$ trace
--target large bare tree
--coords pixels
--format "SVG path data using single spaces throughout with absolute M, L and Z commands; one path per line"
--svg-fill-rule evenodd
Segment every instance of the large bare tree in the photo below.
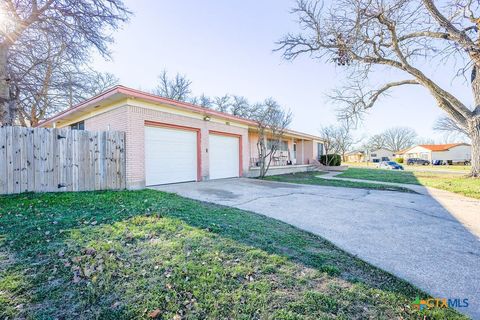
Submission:
M 43 34 L 37 40 L 34 46 L 25 46 L 19 45 L 12 49 L 13 53 L 9 62 L 9 68 L 11 76 L 10 85 L 11 91 L 16 92 L 17 119 L 23 126 L 35 125 L 41 120 L 59 111 L 72 106 L 77 103 L 97 94 L 118 83 L 118 79 L 111 74 L 98 72 L 89 68 L 81 58 L 73 57 L 68 54 L 65 44 L 51 37 L 47 34 Z
M 362 146 L 361 148 L 365 150 L 372 150 L 385 149 L 386 147 L 386 145 L 384 137 L 382 134 L 376 134 L 368 138 L 368 139 Z
M 278 50 L 282 51 L 285 58 L 291 60 L 301 55 L 308 55 L 317 59 L 325 58 L 351 70 L 353 78 L 359 80 L 341 93 L 343 100 L 343 115 L 347 117 L 357 117 L 375 105 L 379 98 L 390 90 L 400 86 L 412 85 L 421 86 L 434 98 L 438 106 L 456 123 L 467 131 L 472 143 L 472 176 L 480 178 L 480 75 L 480 39 L 478 30 L 480 26 L 480 2 L 470 0 L 444 0 L 441 7 L 432 0 L 344 0 L 334 1 L 331 8 L 325 9 L 319 0 L 298 0 L 293 12 L 298 16 L 302 31 L 298 34 L 289 34 L 279 41 Z M 473 106 L 469 107 L 468 102 L 462 101 L 427 73 L 429 69 L 437 68 L 430 62 L 434 59 L 443 59 L 444 65 L 451 59 L 464 62 L 461 71 L 471 70 L 470 83 L 472 90 Z M 374 90 L 367 90 L 363 81 L 372 72 L 380 68 L 395 69 L 400 76 Z M 452 69 L 452 76 L 458 75 L 458 70 Z
M 390 150 L 396 152 L 403 150 L 412 146 L 416 143 L 417 133 L 413 129 L 406 127 L 395 127 L 387 129 L 380 134 L 382 136 L 384 145 L 385 148 Z
M 17 115 L 17 100 L 20 94 L 18 86 L 12 85 L 12 81 L 18 83 L 22 79 L 15 79 L 16 74 L 9 61 L 15 58 L 19 51 L 24 52 L 30 50 L 38 52 L 38 44 L 43 41 L 45 36 L 55 40 L 56 44 L 63 45 L 63 56 L 82 61 L 88 60 L 93 47 L 104 56 L 109 56 L 108 45 L 112 40 L 110 32 L 119 27 L 120 23 L 127 21 L 130 13 L 124 5 L 122 0 L 1 0 L 0 5 L 1 20 L 0 31 L 0 124 L 13 124 Z

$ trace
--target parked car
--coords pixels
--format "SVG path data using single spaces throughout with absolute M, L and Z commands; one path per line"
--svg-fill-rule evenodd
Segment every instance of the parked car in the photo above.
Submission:
M 443 160 L 433 160 L 432 163 L 432 165 L 436 165 L 434 166 L 441 165 L 447 165 L 447 162 Z
M 432 165 L 464 165 L 466 166 L 471 165 L 471 161 L 467 160 L 457 160 L 459 161 L 451 160 L 434 160 L 433 162 L 432 160 Z
M 411 158 L 407 160 L 407 165 L 428 165 L 431 163 L 427 160 L 418 158 Z
M 403 166 L 393 161 L 382 161 L 376 166 L 381 169 L 394 170 L 404 170 Z

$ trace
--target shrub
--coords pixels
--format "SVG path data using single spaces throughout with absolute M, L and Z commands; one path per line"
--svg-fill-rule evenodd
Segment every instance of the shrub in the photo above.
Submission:
M 338 154 L 333 154 L 328 155 L 328 165 L 327 162 L 327 155 L 323 155 L 320 157 L 320 161 L 323 165 L 332 166 L 340 166 L 341 164 L 341 156 Z
M 404 163 L 404 159 L 402 158 L 396 158 L 395 161 L 400 164 Z

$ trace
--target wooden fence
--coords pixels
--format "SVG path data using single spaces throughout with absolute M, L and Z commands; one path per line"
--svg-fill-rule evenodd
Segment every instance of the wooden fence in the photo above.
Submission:
M 104 132 L 92 132 L 79 130 L 13 127 L 0 127 L 0 194 L 12 194 L 26 192 L 86 191 L 91 190 L 124 189 L 126 184 L 125 149 L 125 132 L 108 131 Z

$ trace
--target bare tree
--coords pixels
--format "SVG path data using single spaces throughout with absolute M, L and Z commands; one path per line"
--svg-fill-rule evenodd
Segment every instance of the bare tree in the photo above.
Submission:
M 24 81 L 18 84 L 18 89 L 19 95 L 17 100 L 18 110 L 18 120 L 24 126 L 35 126 L 42 120 L 66 108 L 71 107 L 116 85 L 120 81 L 115 76 L 109 73 L 103 73 L 81 69 L 82 70 L 60 68 L 59 71 L 52 63 L 46 63 L 38 75 L 37 82 Z
M 44 118 L 101 92 L 118 83 L 118 79 L 110 73 L 100 73 L 89 69 L 82 57 L 70 56 L 67 50 L 67 45 L 46 33 L 40 33 L 33 46 L 18 45 L 12 49 L 13 54 L 9 60 L 9 68 L 11 76 L 10 84 L 11 92 L 16 92 L 17 118 L 22 125 L 35 125 Z
M 386 142 L 385 144 L 385 139 L 384 135 L 380 134 L 376 134 L 371 137 L 368 140 L 362 148 L 366 150 L 370 150 L 387 149 Z
M 425 137 L 418 137 L 415 142 L 415 144 L 420 145 L 428 145 L 435 144 L 435 140 L 431 138 Z
M 158 78 L 158 83 L 156 87 L 153 91 L 154 94 L 167 98 L 180 101 L 189 101 L 191 93 L 191 81 L 184 75 L 178 73 L 172 78 L 169 77 L 167 70 L 163 69 Z
M 251 107 L 247 99 L 248 98 L 242 97 L 244 96 L 233 95 L 232 99 L 230 112 L 232 115 L 241 117 L 246 118 L 250 118 L 252 113 L 252 105 Z
M 0 30 L 0 124 L 13 124 L 17 115 L 17 100 L 20 95 L 18 84 L 22 79 L 16 78 L 17 74 L 11 64 L 11 60 L 17 57 L 19 52 L 33 51 L 46 35 L 63 46 L 64 55 L 79 60 L 86 61 L 90 55 L 92 47 L 105 56 L 109 56 L 108 45 L 112 40 L 109 32 L 118 28 L 121 23 L 127 21 L 130 13 L 126 8 L 121 0 L 83 0 L 73 1 L 69 0 L 25 1 L 4 0 L 0 2 L 0 10 L 3 14 Z
M 441 117 L 439 118 L 438 118 L 433 127 L 433 129 L 438 131 L 457 134 L 462 135 L 468 136 L 468 132 L 462 127 L 458 125 L 455 121 L 448 117 Z
M 462 142 L 469 141 L 468 133 L 465 129 L 461 127 L 454 121 L 450 118 L 446 117 L 439 117 L 436 121 L 433 127 L 434 130 L 439 132 L 443 134 L 442 139 L 442 143 L 452 143 L 462 141 Z
M 337 126 L 329 125 L 331 126 L 322 127 L 320 131 L 320 136 L 325 140 L 324 145 L 326 150 L 327 158 L 329 154 L 338 154 L 342 156 L 342 161 L 346 161 L 345 155 L 358 141 L 354 140 L 352 129 L 352 122 L 343 122 Z
M 353 71 L 352 78 L 358 81 L 340 93 L 338 97 L 343 97 L 342 115 L 349 118 L 357 117 L 375 105 L 379 98 L 390 90 L 404 85 L 415 85 L 424 87 L 436 101 L 439 108 L 467 132 L 472 141 L 472 176 L 480 178 L 480 80 L 478 76 L 480 65 L 480 40 L 478 32 L 480 24 L 480 5 L 479 1 L 461 0 L 444 1 L 440 9 L 432 0 L 377 1 L 359 0 L 345 0 L 333 1 L 331 10 L 323 10 L 323 6 L 319 0 L 298 0 L 293 12 L 298 15 L 302 33 L 286 35 L 280 42 L 277 50 L 283 51 L 283 56 L 290 60 L 305 54 L 317 59 L 325 58 Z M 429 76 L 423 66 L 427 65 L 434 59 L 442 59 L 444 64 L 450 59 L 457 59 L 465 63 L 460 72 L 471 70 L 470 84 L 472 88 L 474 107 L 470 108 L 446 88 Z M 380 67 L 396 69 L 407 77 L 390 81 L 378 89 L 367 90 L 365 84 L 361 85 L 360 81 L 367 79 L 370 72 L 375 71 Z M 458 70 L 453 70 L 452 75 L 458 74 Z
M 352 129 L 352 122 L 343 121 L 338 127 L 335 142 L 338 154 L 342 155 L 342 161 L 346 161 L 346 154 L 358 141 L 354 140 Z
M 259 104 L 256 104 L 254 108 L 255 110 L 251 118 L 257 122 L 258 137 L 257 146 L 260 171 L 259 177 L 264 179 L 270 167 L 272 159 L 279 147 L 285 131 L 293 119 L 290 111 L 286 111 L 274 100 L 270 98 Z
M 407 127 L 394 127 L 384 131 L 380 134 L 383 138 L 385 148 L 395 152 L 408 148 L 414 145 L 416 141 L 417 136 L 416 132 L 412 129 Z
M 202 94 L 198 99 L 198 105 L 199 105 L 205 108 L 211 108 L 213 104 L 213 100 L 204 94 Z
M 213 104 L 215 109 L 218 111 L 227 113 L 229 111 L 231 104 L 230 96 L 226 94 L 226 95 L 219 97 L 215 97 L 213 100 Z
M 323 126 L 319 131 L 319 135 L 320 137 L 323 141 L 325 151 L 326 163 L 324 164 L 328 165 L 330 164 L 329 155 L 337 153 L 336 137 L 338 128 L 332 125 L 328 125 L 330 126 Z

